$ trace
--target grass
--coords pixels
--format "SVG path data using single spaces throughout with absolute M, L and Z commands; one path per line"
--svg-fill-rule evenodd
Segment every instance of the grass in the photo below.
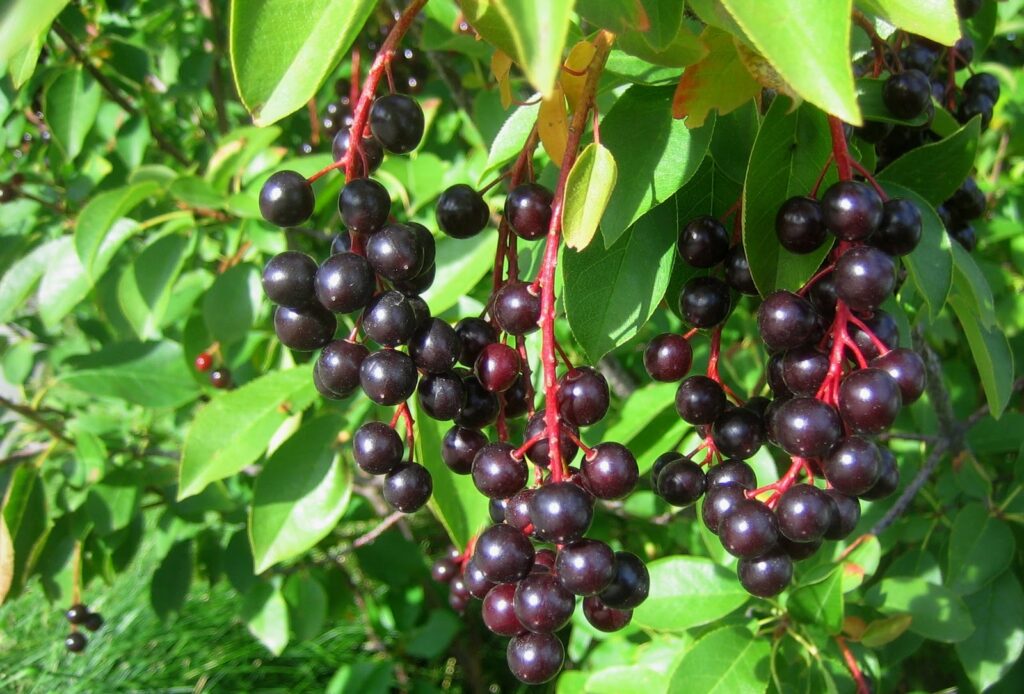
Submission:
M 24 595 L 0 607 L 0 691 L 20 694 L 146 692 L 322 692 L 340 666 L 352 662 L 362 647 L 362 631 L 358 625 L 340 625 L 315 640 L 289 646 L 281 656 L 273 659 L 236 618 L 241 599 L 223 581 L 212 588 L 195 582 L 180 615 L 162 623 L 149 606 L 149 582 L 158 560 L 143 548 L 133 565 L 108 587 L 98 582 L 89 587 L 90 607 L 102 612 L 107 624 L 93 635 L 85 652 L 77 655 L 66 652 L 62 642 L 69 628 L 63 617 L 64 606 L 49 604 L 38 583 L 32 583 Z

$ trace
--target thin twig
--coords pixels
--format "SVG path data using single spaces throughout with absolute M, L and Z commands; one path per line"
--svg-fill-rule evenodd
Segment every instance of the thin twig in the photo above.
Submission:
M 64 443 L 73 444 L 72 440 L 64 434 L 62 427 L 48 420 L 42 416 L 40 412 L 26 405 L 15 402 L 1 395 L 0 396 L 0 404 L 24 418 L 38 425 Z
M 111 99 L 131 115 L 137 115 L 141 112 L 118 87 L 91 61 L 73 35 L 57 22 L 52 25 L 53 30 L 61 39 L 73 55 L 94 78 Z M 183 166 L 187 166 L 191 163 L 185 155 L 157 129 L 148 114 L 144 114 L 151 133 L 158 146 Z

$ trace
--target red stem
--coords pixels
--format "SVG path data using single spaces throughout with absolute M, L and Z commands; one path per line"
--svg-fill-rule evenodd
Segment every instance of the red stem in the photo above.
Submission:
M 857 694 L 870 694 L 871 690 L 852 652 L 849 648 L 845 639 L 841 636 L 834 636 L 835 640 L 843 656 L 844 661 L 852 676 L 855 682 L 857 690 Z
M 847 144 L 842 121 L 836 116 L 829 115 L 828 118 L 833 147 L 833 153 L 837 168 L 840 180 L 846 181 L 852 179 L 852 159 Z
M 887 194 L 870 172 L 858 162 L 852 159 L 851 163 L 854 169 L 867 180 L 878 193 L 882 200 L 886 201 L 889 199 Z
M 545 428 L 547 436 L 552 481 L 559 482 L 564 478 L 565 472 L 559 444 L 559 415 L 557 405 L 557 371 L 555 343 L 555 274 L 561 238 L 561 216 L 568 176 L 576 157 L 589 112 L 593 106 L 598 79 L 610 50 L 612 35 L 605 31 L 600 31 L 594 40 L 595 56 L 588 70 L 582 98 L 570 124 L 566 148 L 553 198 L 551 218 L 542 265 L 537 280 L 541 290 L 541 302 L 540 323 L 542 338 L 542 361 L 546 404 L 545 413 Z
M 370 110 L 378 84 L 394 56 L 398 44 L 427 0 L 412 0 L 399 17 L 381 46 L 369 70 L 358 99 L 354 107 L 353 122 L 350 130 L 349 147 L 338 168 L 344 166 L 346 173 L 346 183 L 356 177 L 357 167 L 356 152 L 361 150 L 362 136 L 366 128 Z M 353 234 L 352 243 L 352 251 L 361 254 L 363 250 L 363 239 Z
M 361 50 L 357 47 L 353 49 L 351 60 L 350 88 L 349 93 L 350 105 L 357 102 L 360 94 L 361 68 Z
M 817 198 L 820 187 L 830 167 L 834 160 L 834 153 L 830 152 L 814 185 L 810 192 L 809 196 L 813 198 Z
M 798 292 L 797 292 L 799 296 L 804 297 L 813 285 L 833 271 L 835 267 L 835 263 L 830 263 L 829 265 L 822 269 L 810 278 Z

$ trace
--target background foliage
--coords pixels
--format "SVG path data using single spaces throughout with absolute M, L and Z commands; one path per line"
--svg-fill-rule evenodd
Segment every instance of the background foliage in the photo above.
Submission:
M 389 14 L 387 3 L 309 0 L 301 13 L 285 2 L 46 2 L 9 2 L 0 18 L 4 179 L 22 176 L 21 196 L 0 208 L 0 388 L 6 413 L 0 421 L 1 548 L 12 581 L 0 614 L 0 688 L 17 691 L 170 689 L 378 691 L 513 687 L 500 641 L 451 611 L 427 569 L 451 539 L 462 546 L 480 525 L 487 510 L 466 479 L 449 477 L 436 454 L 443 427 L 419 416 L 418 458 L 436 472 L 433 514 L 416 514 L 363 547 L 351 546 L 382 515 L 379 492 L 331 439 L 374 413 L 365 399 L 320 403 L 305 362 L 276 343 L 258 276 L 267 257 L 291 247 L 322 257 L 336 229 L 339 176 L 320 180 L 313 229 L 285 234 L 261 221 L 255 195 L 270 172 L 286 167 L 310 175 L 331 161 L 328 141 L 314 142 L 307 101 L 321 111 L 334 97 L 334 80 L 349 73 L 351 45 L 363 46 Z M 1024 684 L 1024 602 L 1022 557 L 1024 416 L 1013 398 L 1013 361 L 1023 355 L 1024 94 L 1021 1 L 990 2 L 965 28 L 976 40 L 976 64 L 999 77 L 1003 94 L 988 132 L 935 119 L 940 140 L 891 164 L 878 176 L 887 189 L 923 201 L 927 240 L 909 259 L 910 278 L 891 307 L 909 344 L 912 327 L 941 358 L 954 417 L 972 422 L 965 450 L 940 465 L 911 506 L 885 533 L 801 566 L 794 587 L 778 601 L 753 600 L 737 585 L 729 558 L 688 511 L 675 515 L 645 488 L 599 517 L 593 534 L 652 559 L 652 595 L 626 631 L 606 636 L 574 620 L 558 691 L 854 691 L 836 639 L 844 638 L 880 690 L 1019 691 Z M 595 170 L 567 205 L 578 205 L 566 233 L 584 250 L 564 252 L 562 340 L 575 360 L 596 360 L 619 373 L 627 392 L 592 435 L 630 445 L 645 472 L 659 453 L 694 435 L 671 407 L 674 386 L 645 384 L 640 348 L 652 335 L 681 326 L 670 308 L 689 271 L 674 257 L 676 229 L 698 213 L 723 214 L 743 192 L 744 240 L 759 289 L 800 286 L 821 261 L 787 255 L 767 230 L 782 199 L 810 189 L 829 149 L 823 109 L 856 123 L 861 114 L 884 117 L 877 84 L 853 80 L 849 58 L 870 48 L 850 19 L 851 2 L 692 0 L 687 12 L 668 0 L 512 2 L 463 0 L 461 10 L 485 41 L 459 30 L 460 8 L 448 0 L 431 0 L 407 41 L 431 66 L 419 99 L 429 119 L 425 143 L 411 157 L 388 157 L 379 176 L 406 217 L 433 226 L 433 201 L 448 184 L 487 182 L 517 155 L 541 107 L 530 94 L 574 89 L 558 67 L 579 39 L 600 25 L 619 33 L 599 94 L 602 151 L 587 155 Z M 450 319 L 481 312 L 496 242 L 487 232 L 467 242 L 438 238 L 437 281 L 425 296 L 434 314 Z M 973 255 L 948 240 L 932 210 L 972 171 L 991 202 Z M 861 10 L 948 45 L 961 33 L 950 2 L 857 0 Z M 749 305 L 728 322 L 723 377 L 747 394 L 762 388 L 763 359 Z M 62 609 L 70 602 L 75 542 L 80 542 L 84 597 L 109 623 L 80 658 L 64 654 Z M 923 401 L 905 410 L 896 428 L 929 436 L 949 434 L 941 403 Z M 215 341 L 239 389 L 218 393 L 190 364 Z M 894 440 L 903 480 L 912 480 L 930 453 L 927 441 Z M 615 180 L 599 230 L 581 200 Z M 896 498 L 868 505 L 855 538 L 884 517 Z M 781 96 L 763 112 L 752 101 L 766 83 Z M 760 477 L 775 478 L 774 460 L 763 450 L 754 461 Z M 493 45 L 517 65 L 495 70 Z M 680 75 L 693 97 L 679 104 Z M 530 249 L 522 264 L 536 267 L 539 250 Z

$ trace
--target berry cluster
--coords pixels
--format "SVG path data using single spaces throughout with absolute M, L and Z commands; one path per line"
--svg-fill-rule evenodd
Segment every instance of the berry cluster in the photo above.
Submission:
M 1000 96 L 999 80 L 991 73 L 973 72 L 958 88 L 955 74 L 966 69 L 973 59 L 974 47 L 972 39 L 966 35 L 959 39 L 954 46 L 946 47 L 920 36 L 910 34 L 904 47 L 896 49 L 880 43 L 874 60 L 855 66 L 861 74 L 870 73 L 876 76 L 887 66 L 890 73 L 883 86 L 883 102 L 892 115 L 903 120 L 915 120 L 924 115 L 924 123 L 917 125 L 899 125 L 878 121 L 869 121 L 856 132 L 865 141 L 878 144 L 879 166 L 883 167 L 903 154 L 938 138 L 931 130 L 935 105 L 948 109 L 960 123 L 965 123 L 980 115 L 982 130 L 987 129 L 992 119 L 994 107 Z M 978 12 L 981 2 L 958 2 L 958 11 L 965 20 Z M 904 35 L 898 35 L 897 46 L 902 44 Z
M 665 333 L 647 345 L 643 360 L 652 379 L 679 382 L 675 408 L 705 439 L 691 455 L 667 452 L 655 461 L 651 474 L 653 490 L 673 506 L 686 507 L 704 498 L 700 516 L 709 530 L 718 535 L 727 551 L 740 558 L 738 573 L 743 587 L 764 598 L 780 593 L 792 579 L 792 562 L 812 556 L 825 539 L 842 539 L 852 532 L 861 514 L 858 499 L 880 499 L 893 492 L 899 483 L 894 455 L 869 439 L 891 427 L 902 405 L 915 401 L 924 391 L 925 365 L 915 352 L 899 348 L 896 323 L 879 307 L 897 287 L 896 257 L 911 252 L 921 238 L 921 212 L 908 200 L 883 198 L 867 183 L 844 179 L 827 189 L 820 199 L 800 196 L 784 201 L 775 220 L 780 245 L 797 254 L 814 253 L 832 236 L 838 242 L 826 264 L 798 293 L 779 291 L 766 295 L 757 312 L 759 333 L 771 355 L 766 369 L 773 398 L 755 397 L 744 403 L 718 378 L 717 365 L 720 331 L 732 305 L 731 291 L 756 294 L 740 246 L 730 247 L 729 233 L 719 220 L 705 216 L 689 222 L 679 233 L 678 252 L 690 265 L 722 274 L 691 279 L 680 295 L 680 315 L 695 329 L 685 336 Z M 778 481 L 759 488 L 748 460 L 768 441 L 791 457 L 791 469 Z M 707 375 L 689 375 L 693 354 L 688 340 L 699 329 L 713 329 L 712 358 Z M 823 477 L 827 488 L 814 486 L 815 477 Z M 700 450 L 707 451 L 701 464 L 693 459 Z M 796 483 L 803 473 L 808 482 Z
M 479 535 L 470 551 L 463 555 L 454 549 L 434 563 L 431 573 L 435 580 L 449 584 L 449 601 L 454 610 L 463 611 L 472 597 L 482 600 L 482 620 L 492 633 L 510 638 L 506 655 L 510 670 L 520 680 L 533 685 L 551 680 L 562 668 L 565 650 L 555 632 L 567 625 L 576 607 L 576 598 L 581 596 L 583 613 L 588 622 L 600 631 L 614 632 L 628 625 L 632 617 L 632 610 L 646 599 L 649 591 L 649 576 L 642 559 L 627 551 L 614 551 L 604 542 L 583 537 L 592 522 L 594 499 L 581 485 L 568 480 L 521 492 L 503 504 L 492 504 L 492 519 L 496 523 Z M 535 548 L 529 537 L 554 544 L 556 548 Z
M 78 629 L 83 626 L 90 631 L 95 632 L 103 626 L 104 620 L 100 613 L 90 611 L 86 605 L 80 603 L 71 606 L 65 613 L 65 617 L 72 626 L 72 630 L 64 640 L 64 646 L 69 652 L 78 653 L 84 651 L 88 643 L 87 637 Z
M 976 248 L 978 240 L 977 232 L 971 222 L 981 217 L 985 212 L 988 203 L 984 195 L 973 178 L 967 178 L 954 194 L 937 207 L 936 210 L 950 238 L 957 242 L 968 251 L 972 251 Z

